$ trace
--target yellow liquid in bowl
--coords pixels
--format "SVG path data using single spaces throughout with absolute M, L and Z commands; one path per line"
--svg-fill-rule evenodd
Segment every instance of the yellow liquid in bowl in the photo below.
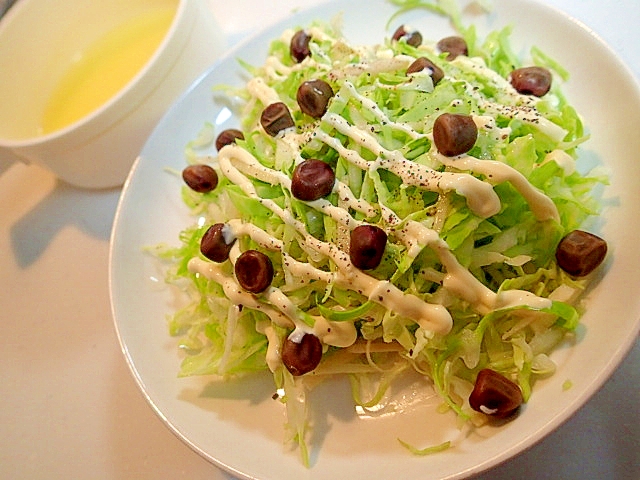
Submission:
M 55 88 L 45 109 L 42 121 L 42 133 L 46 134 L 62 128 L 80 119 L 104 104 L 128 83 L 143 67 L 159 46 L 168 30 L 175 14 L 175 8 L 159 8 L 143 14 L 110 31 L 86 49 L 65 73 Z

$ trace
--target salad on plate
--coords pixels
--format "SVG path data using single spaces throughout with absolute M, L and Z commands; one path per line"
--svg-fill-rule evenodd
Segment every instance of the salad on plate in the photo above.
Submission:
M 455 11 L 432 7 L 451 16 L 459 35 L 429 41 L 408 25 L 398 25 L 376 45 L 353 45 L 341 34 L 339 22 L 318 22 L 285 31 L 271 43 L 266 61 L 259 66 L 242 63 L 248 77 L 245 85 L 216 85 L 215 95 L 226 95 L 239 120 L 237 126 L 219 132 L 208 122 L 185 150 L 182 197 L 195 221 L 179 235 L 179 246 L 160 244 L 149 249 L 167 263 L 166 280 L 188 294 L 190 301 L 169 318 L 169 330 L 184 354 L 179 375 L 212 375 L 228 378 L 262 371 L 274 376 L 274 397 L 285 405 L 289 438 L 299 445 L 303 463 L 308 464 L 308 393 L 317 383 L 337 374 L 349 377 L 354 403 L 365 409 L 382 405 L 393 381 L 410 371 L 426 377 L 442 400 L 442 411 L 454 411 L 463 425 L 471 428 L 498 419 L 513 419 L 529 400 L 535 380 L 555 373 L 551 351 L 577 328 L 582 309 L 580 299 L 607 253 L 606 241 L 580 228 L 588 217 L 599 213 L 595 187 L 607 178 L 580 165 L 579 146 L 588 139 L 579 115 L 563 96 L 560 86 L 569 73 L 545 54 L 533 47 L 529 64 L 523 64 L 510 48 L 508 27 L 479 40 L 473 27 L 464 27 Z M 424 447 L 400 442 L 416 455 L 453 447 L 455 441 Z

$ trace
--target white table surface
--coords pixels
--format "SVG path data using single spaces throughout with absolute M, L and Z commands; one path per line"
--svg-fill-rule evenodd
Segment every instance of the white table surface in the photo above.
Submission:
M 7 163 L 0 158 L 0 317 L 3 321 L 0 336 L 0 479 L 231 479 L 178 440 L 153 412 L 133 381 L 118 344 L 111 318 L 107 284 L 109 235 L 120 190 L 96 191 L 79 190 L 58 182 L 52 175 L 38 167 Z M 479 477 L 496 480 L 519 478 L 554 479 L 640 479 L 640 420 L 638 415 L 640 374 L 640 346 L 638 341 L 615 374 L 592 399 L 565 424 L 527 452 Z M 580 20 L 608 42 L 640 79 L 640 2 L 636 0 L 546 0 Z M 321 2 L 297 0 L 208 0 L 231 45 L 260 28 L 289 14 L 293 8 Z

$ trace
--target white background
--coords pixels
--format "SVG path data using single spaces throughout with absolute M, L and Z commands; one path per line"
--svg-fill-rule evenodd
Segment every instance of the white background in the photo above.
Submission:
M 0 160 L 0 479 L 205 479 L 212 480 L 231 479 L 176 439 L 152 411 L 130 375 L 117 341 L 111 318 L 107 286 L 109 236 L 120 189 L 95 192 L 75 189 L 57 181 L 51 174 L 37 167 L 6 163 Z M 637 343 L 613 377 L 573 418 L 532 449 L 478 478 L 498 480 L 526 477 L 540 479 L 640 479 L 640 419 L 638 415 L 640 374 L 640 349 Z M 547 0 L 551 4 L 577 18 L 605 40 L 640 79 L 640 3 L 636 0 Z M 265 26 L 289 14 L 293 9 L 322 2 L 295 0 L 208 0 L 230 46 Z

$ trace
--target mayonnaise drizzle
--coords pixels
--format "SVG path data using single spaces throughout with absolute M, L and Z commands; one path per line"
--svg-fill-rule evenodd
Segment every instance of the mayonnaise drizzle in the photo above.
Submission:
M 247 89 L 251 96 L 256 98 L 261 101 L 264 106 L 281 101 L 277 93 L 265 83 L 264 79 L 260 77 L 254 77 L 247 82 Z
M 349 136 L 358 143 L 378 156 L 378 160 L 372 164 L 364 159 L 356 152 L 349 150 L 337 140 L 325 132 L 319 130 L 316 135 L 318 139 L 338 150 L 343 157 L 364 170 L 373 168 L 386 168 L 402 178 L 404 183 L 418 186 L 433 191 L 448 191 L 453 190 L 466 197 L 470 208 L 478 215 L 486 218 L 497 213 L 500 209 L 499 200 L 489 185 L 469 175 L 449 172 L 439 172 L 407 160 L 397 151 L 389 151 L 380 146 L 375 137 L 365 130 L 351 125 L 338 115 L 329 113 L 322 119 L 340 132 Z M 558 221 L 559 214 L 551 199 L 534 187 L 530 183 L 520 172 L 508 165 L 494 160 L 482 160 L 466 155 L 455 157 L 447 157 L 438 153 L 433 144 L 431 155 L 444 165 L 485 175 L 491 185 L 509 181 L 517 189 L 529 204 L 536 218 L 541 221 L 552 219 Z M 357 102 L 373 113 L 380 123 L 388 125 L 407 134 L 414 139 L 424 136 L 407 125 L 391 121 L 373 101 L 359 94 L 351 82 L 344 82 L 344 88 Z M 475 121 L 480 125 L 487 125 L 487 119 L 480 118 Z M 426 177 L 431 181 L 425 182 Z
M 264 312 L 276 324 L 282 327 L 291 328 L 295 326 L 293 322 L 277 309 L 269 305 L 259 301 L 256 297 L 243 290 L 234 277 L 228 276 L 223 270 L 220 264 L 209 262 L 194 256 L 188 263 L 188 267 L 189 271 L 203 276 L 221 285 L 226 296 L 232 303 Z
M 547 119 L 536 110 L 535 105 L 538 100 L 530 95 L 522 95 L 515 90 L 509 81 L 493 70 L 487 67 L 483 59 L 476 57 L 458 56 L 452 63 L 464 70 L 475 70 L 483 77 L 489 79 L 497 91 L 504 92 L 505 96 L 510 97 L 513 104 L 509 105 L 488 100 L 481 95 L 473 85 L 465 81 L 465 92 L 477 101 L 479 108 L 491 115 L 502 115 L 510 118 L 514 118 L 535 126 L 539 130 L 558 142 L 563 140 L 567 133 L 565 129 Z
M 493 184 L 508 182 L 519 192 L 528 203 L 533 213 L 539 221 L 553 220 L 559 221 L 559 214 L 555 205 L 551 199 L 542 192 L 533 186 L 520 172 L 508 165 L 498 161 L 485 159 L 483 160 L 465 154 L 455 157 L 448 157 L 441 154 L 434 148 L 430 153 L 432 157 L 436 159 L 444 165 L 462 170 L 467 170 L 482 174 L 486 176 L 488 181 Z
M 491 185 L 466 173 L 440 172 L 428 167 L 406 159 L 399 151 L 390 151 L 382 147 L 377 141 L 373 135 L 348 123 L 345 119 L 338 115 L 329 113 L 322 120 L 340 132 L 352 138 L 356 143 L 369 150 L 378 157 L 376 161 L 372 162 L 366 160 L 357 152 L 343 146 L 338 139 L 321 130 L 316 131 L 315 138 L 332 147 L 346 160 L 364 170 L 387 169 L 400 177 L 405 184 L 419 187 L 431 191 L 443 193 L 450 191 L 454 191 L 466 197 L 470 209 L 483 218 L 491 216 L 499 212 L 501 205 L 498 197 Z

